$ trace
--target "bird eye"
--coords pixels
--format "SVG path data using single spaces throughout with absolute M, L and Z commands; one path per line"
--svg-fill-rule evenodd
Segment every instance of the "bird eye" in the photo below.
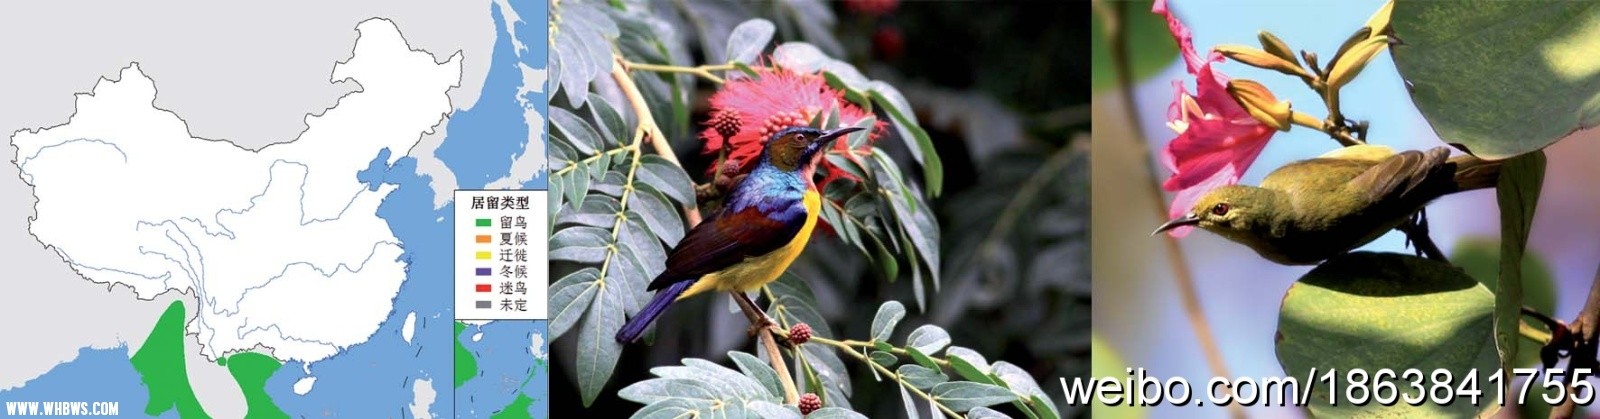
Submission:
M 1229 205 L 1225 203 L 1218 203 L 1212 207 L 1210 211 L 1213 215 L 1220 216 L 1226 215 L 1230 209 Z

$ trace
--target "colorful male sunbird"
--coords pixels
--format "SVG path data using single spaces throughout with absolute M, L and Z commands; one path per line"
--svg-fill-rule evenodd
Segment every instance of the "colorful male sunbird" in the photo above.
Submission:
M 648 328 L 674 301 L 708 291 L 750 291 L 776 280 L 805 248 L 820 213 L 821 197 L 813 180 L 816 167 L 831 141 L 862 128 L 848 127 L 826 131 L 807 127 L 787 127 L 769 137 L 755 166 L 727 195 L 723 206 L 690 231 L 670 253 L 664 270 L 646 289 L 659 290 L 650 302 L 621 328 L 615 339 L 623 344 L 637 341 Z

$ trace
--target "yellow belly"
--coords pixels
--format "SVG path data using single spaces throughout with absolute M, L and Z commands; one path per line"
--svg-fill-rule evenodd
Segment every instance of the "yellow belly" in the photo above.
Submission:
M 809 191 L 804 195 L 803 203 L 807 213 L 805 222 L 792 240 L 784 246 L 765 255 L 747 258 L 742 262 L 716 272 L 705 275 L 677 298 L 681 299 L 707 291 L 747 291 L 756 289 L 779 278 L 804 249 L 815 226 L 820 209 L 820 195 L 814 191 Z

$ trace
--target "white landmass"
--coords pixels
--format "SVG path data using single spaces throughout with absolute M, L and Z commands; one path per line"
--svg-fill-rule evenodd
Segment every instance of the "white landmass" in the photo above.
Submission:
M 304 395 L 311 391 L 316 380 L 316 377 L 311 377 L 307 376 L 295 382 L 292 387 L 293 392 L 298 395 Z
M 224 141 L 193 138 L 178 115 L 153 106 L 157 88 L 135 63 L 122 71 L 118 81 L 102 79 L 90 93 L 76 95 L 76 112 L 65 125 L 13 135 L 22 179 L 31 186 L 39 202 L 28 230 L 90 282 L 127 285 L 143 300 L 171 291 L 195 294 L 201 306 L 186 332 L 196 334 L 207 359 L 264 345 L 280 360 L 317 361 L 369 338 L 388 314 L 406 271 L 399 242 L 375 211 L 394 185 L 369 189 L 355 178 L 385 147 L 392 151 L 385 164 L 392 164 L 451 111 L 446 91 L 460 82 L 460 53 L 441 64 L 425 51 L 412 51 L 392 22 L 374 18 L 360 23 L 352 58 L 334 66 L 331 80 L 357 82 L 362 90 L 343 97 L 333 109 L 305 118 L 308 128 L 294 141 L 271 145 L 254 152 Z
M 403 324 L 401 332 L 404 340 L 409 344 L 411 344 L 414 333 L 416 314 L 415 312 L 409 312 Z
M 545 347 L 546 342 L 544 336 L 539 333 L 532 333 L 530 339 L 531 343 L 529 349 L 531 354 L 537 359 L 546 360 L 548 359 L 548 353 Z
M 483 336 L 483 332 L 475 332 L 471 338 L 472 342 L 480 342 Z
M 413 386 L 413 400 L 409 407 L 413 417 L 417 419 L 431 419 L 432 416 L 429 410 L 436 399 L 437 393 L 432 387 L 430 379 L 415 379 Z

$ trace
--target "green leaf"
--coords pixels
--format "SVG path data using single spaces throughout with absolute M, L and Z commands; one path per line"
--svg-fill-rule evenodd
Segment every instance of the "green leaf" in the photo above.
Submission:
M 1359 407 L 1346 403 L 1329 405 L 1329 385 L 1318 385 L 1310 395 L 1310 411 L 1314 416 L 1337 417 L 1368 415 L 1409 417 L 1426 416 L 1475 416 L 1486 411 L 1478 406 L 1494 406 L 1500 391 L 1487 379 L 1499 365 L 1493 337 L 1494 296 L 1483 285 L 1449 264 L 1407 255 L 1388 253 L 1357 252 L 1336 257 L 1315 268 L 1290 287 L 1281 304 L 1276 346 L 1279 361 L 1288 376 L 1306 377 L 1314 367 L 1318 372 L 1339 371 L 1337 388 L 1344 389 L 1347 383 L 1343 372 L 1358 368 L 1371 372 L 1386 368 L 1400 373 L 1413 367 L 1429 374 L 1439 368 L 1451 372 L 1455 384 L 1475 378 L 1483 397 L 1477 405 L 1461 399 L 1442 405 L 1427 402 L 1417 407 L 1404 402 L 1391 406 L 1370 405 Z
M 825 407 L 806 416 L 806 419 L 867 419 L 867 417 L 856 412 L 847 409 L 835 407 Z
M 551 52 L 554 70 L 559 72 L 559 82 L 552 85 L 567 93 L 568 98 L 573 101 L 573 106 L 582 106 L 588 93 L 587 84 L 608 73 L 612 66 L 612 42 L 620 36 L 620 31 L 615 22 L 595 5 L 587 2 L 570 1 L 561 3 L 552 9 L 551 23 L 557 27 L 551 33 L 553 48 Z
M 950 346 L 946 351 L 946 358 L 958 375 L 967 380 L 984 383 L 993 383 L 989 378 L 989 365 L 983 355 L 970 349 L 958 346 Z
M 757 400 L 748 402 L 745 407 L 748 412 L 753 414 L 757 417 L 763 418 L 786 419 L 801 419 L 802 417 L 796 407 L 785 405 L 780 405 L 772 402 L 761 400 Z
M 663 400 L 646 406 L 633 414 L 630 418 L 635 419 L 672 419 L 690 417 L 712 417 L 716 415 L 716 411 L 711 403 L 695 400 L 678 398 Z
M 1034 413 L 1042 419 L 1059 419 L 1060 417 L 1056 407 L 1049 398 L 1038 395 L 1034 395 L 1029 399 L 1034 407 L 1030 410 L 1025 411 Z M 1042 408 L 1037 406 L 1045 406 Z
M 1410 83 L 1413 102 L 1441 139 L 1480 157 L 1497 160 L 1541 149 L 1577 131 L 1600 124 L 1600 64 L 1594 53 L 1600 50 L 1600 3 L 1539 0 L 1508 2 L 1485 0 L 1440 2 L 1401 0 L 1394 5 L 1390 25 L 1401 43 L 1390 48 L 1400 75 Z
M 693 188 L 693 182 L 683 169 L 668 162 L 662 157 L 652 154 L 641 157 L 642 163 L 637 173 L 640 181 L 651 186 L 673 200 L 686 206 L 695 204 L 696 200 Z
M 715 390 L 708 384 L 695 379 L 681 378 L 663 378 L 646 380 L 635 383 L 618 391 L 617 396 L 623 399 L 646 404 L 652 404 L 673 399 L 682 399 L 711 404 L 719 400 Z
M 873 341 L 873 344 L 876 349 L 883 351 L 892 351 L 895 349 L 894 346 L 884 341 Z
M 1091 339 L 1091 377 L 1117 377 L 1126 375 L 1126 369 L 1130 366 L 1119 353 L 1096 332 Z M 1091 410 L 1090 416 L 1096 418 L 1119 419 L 1140 419 L 1145 417 L 1145 407 L 1134 404 L 1123 403 L 1115 405 L 1107 405 L 1094 398 Z M 1088 393 L 1081 393 L 1077 396 L 1092 396 L 1092 390 Z
M 905 350 L 910 357 L 919 365 L 929 368 L 938 368 L 938 365 L 927 355 L 922 351 L 914 347 L 906 347 Z
M 1449 259 L 1469 275 L 1477 279 L 1489 289 L 1497 289 L 1500 254 L 1499 238 L 1475 237 L 1465 237 L 1453 246 Z M 1523 295 L 1523 304 L 1542 313 L 1554 313 L 1556 306 L 1556 287 L 1550 269 L 1545 261 L 1529 248 L 1523 255 L 1521 272 Z M 1542 345 L 1525 339 L 1520 341 L 1514 367 L 1529 367 L 1540 365 L 1539 350 Z
M 870 110 L 871 103 L 865 94 L 847 84 L 841 76 L 832 72 L 823 72 L 824 79 L 831 88 L 841 91 L 844 95 L 845 99 L 854 104 L 863 107 L 867 110 Z
M 999 386 L 974 382 L 957 381 L 944 383 L 934 386 L 930 394 L 947 407 L 957 412 L 965 412 L 977 407 L 989 406 L 1009 402 L 1017 398 L 1010 390 Z
M 943 349 L 952 342 L 950 336 L 943 328 L 932 324 L 919 327 L 910 334 L 907 340 L 907 345 L 915 348 L 925 353 L 935 353 Z
M 1505 376 L 1511 376 L 1518 350 L 1523 300 L 1522 262 L 1545 171 L 1545 153 L 1541 150 L 1518 156 L 1502 163 L 1496 189 L 1501 221 L 1501 240 L 1498 281 L 1495 290 L 1495 328 L 1496 344 L 1499 351 L 1501 369 Z
M 630 138 L 631 133 L 618 111 L 597 94 L 591 93 L 586 105 L 602 139 L 608 148 L 621 145 L 624 139 Z
M 573 146 L 575 150 L 585 156 L 596 154 L 598 149 L 603 143 L 598 134 L 587 121 L 566 109 L 552 106 L 549 110 L 551 124 L 564 139 L 566 144 Z
M 1107 6 L 1123 8 L 1121 25 L 1128 47 L 1128 60 L 1132 79 L 1127 82 L 1136 84 L 1160 73 L 1173 65 L 1178 56 L 1178 47 L 1169 31 L 1166 21 L 1162 16 L 1151 12 L 1153 1 L 1145 0 L 1107 2 Z M 1118 85 L 1116 68 L 1111 51 L 1118 46 L 1110 45 L 1110 39 L 1106 34 L 1107 24 L 1097 12 L 1091 22 L 1090 32 L 1092 73 L 1091 78 L 1092 91 L 1098 93 Z
M 890 337 L 899 321 L 905 317 L 906 313 L 905 307 L 897 301 L 892 300 L 881 304 L 872 321 L 871 326 L 871 340 L 882 342 L 887 341 Z
M 915 364 L 906 364 L 901 366 L 895 371 L 907 383 L 914 387 L 922 390 L 926 390 L 931 388 L 935 385 L 943 383 L 948 381 L 948 377 L 942 372 L 938 370 Z
M 1011 419 L 1011 417 L 1002 413 L 986 407 L 977 407 L 968 412 L 967 419 Z
M 736 69 L 737 69 L 748 77 L 752 79 L 758 79 L 760 74 L 747 64 L 740 62 L 735 62 L 734 65 Z
M 869 94 L 873 101 L 884 108 L 891 118 L 895 127 L 916 161 L 924 167 L 924 181 L 929 191 L 930 196 L 936 197 L 941 194 L 943 178 L 943 167 L 939 156 L 932 143 L 931 139 L 919 125 L 909 104 L 896 88 L 886 83 L 877 80 L 870 85 Z
M 752 355 L 743 352 L 731 351 L 727 353 L 743 373 L 761 383 L 772 396 L 782 398 L 784 394 L 780 379 L 775 371 L 767 363 Z
M 787 42 L 777 46 L 772 53 L 772 60 L 775 65 L 802 73 L 811 73 L 821 70 L 823 66 L 830 58 L 814 45 L 802 42 Z
M 764 19 L 756 18 L 744 22 L 733 29 L 728 39 L 725 57 L 729 62 L 749 63 L 754 62 L 766 45 L 773 37 L 775 30 L 773 23 Z
M 624 321 L 624 296 L 615 289 L 609 289 L 604 282 L 600 282 L 598 291 L 579 331 L 577 368 L 579 385 L 585 408 L 593 403 L 613 373 L 622 348 L 615 338 L 615 334 L 621 328 Z
M 659 191 L 647 184 L 634 183 L 634 191 L 629 202 L 629 210 L 636 212 L 640 215 L 648 227 L 670 246 L 674 246 L 687 233 L 681 217 L 675 207 L 669 204 L 667 198 Z
M 1045 412 L 1050 416 L 1059 416 L 1056 406 L 1048 401 L 1049 397 L 1044 390 L 1027 371 L 1011 363 L 1003 361 L 997 361 L 992 366 L 995 375 L 999 377 L 1007 388 L 1018 394 L 1025 395 L 1029 397 L 1043 400 L 1042 407 L 1036 407 L 1035 411 Z M 1022 400 L 1018 400 L 1019 405 Z
M 595 268 L 585 268 L 567 275 L 550 286 L 549 291 L 549 303 L 550 321 L 548 325 L 549 330 L 553 337 L 559 337 L 580 319 L 598 291 L 597 283 L 599 276 L 599 270 Z
M 550 251 L 548 256 L 550 260 L 564 260 L 577 262 L 598 264 L 605 260 L 611 242 L 610 231 L 595 227 L 580 226 L 558 230 L 549 240 Z
M 878 350 L 879 351 L 872 351 L 869 355 L 869 359 L 875 363 L 885 367 L 892 367 L 900 360 L 890 352 Z
M 596 195 L 585 200 L 581 208 L 574 211 L 564 211 L 556 219 L 556 225 L 570 225 L 596 227 L 603 228 L 609 237 L 609 230 L 614 224 L 619 207 L 617 199 L 603 195 Z M 552 249 L 556 246 L 552 239 Z
M 899 390 L 907 418 L 912 419 L 920 419 L 916 406 L 918 405 L 911 395 L 904 386 L 897 385 L 896 388 Z

